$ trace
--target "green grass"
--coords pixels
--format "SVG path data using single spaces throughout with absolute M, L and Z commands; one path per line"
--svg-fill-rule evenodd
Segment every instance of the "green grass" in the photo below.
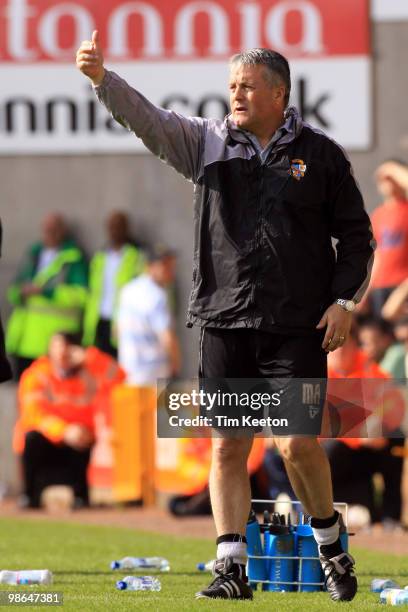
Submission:
M 353 549 L 357 561 L 360 589 L 353 603 L 335 604 L 329 601 L 327 593 L 298 594 L 257 592 L 253 602 L 195 601 L 193 594 L 208 582 L 209 575 L 195 571 L 196 562 L 209 560 L 214 555 L 214 546 L 211 541 L 138 532 L 130 529 L 72 524 L 67 522 L 2 519 L 0 523 L 0 569 L 50 569 L 54 574 L 53 590 L 62 591 L 64 595 L 64 610 L 81 611 L 107 610 L 122 611 L 135 610 L 158 611 L 177 610 L 177 612 L 196 610 L 209 611 L 224 611 L 248 609 L 284 612 L 333 610 L 336 605 L 341 605 L 341 610 L 383 610 L 377 594 L 370 593 L 369 586 L 373 577 L 392 577 L 402 586 L 408 584 L 408 563 L 406 558 Z M 109 569 L 110 561 L 127 555 L 140 556 L 164 556 L 170 560 L 172 568 L 170 574 L 160 575 L 163 590 L 158 593 L 120 592 L 115 589 L 115 581 L 123 576 L 123 572 L 114 572 Z M 1 590 L 30 590 L 30 587 L 12 587 L 0 585 Z M 50 590 L 50 587 L 35 587 L 35 590 Z M 23 609 L 40 609 L 26 605 Z

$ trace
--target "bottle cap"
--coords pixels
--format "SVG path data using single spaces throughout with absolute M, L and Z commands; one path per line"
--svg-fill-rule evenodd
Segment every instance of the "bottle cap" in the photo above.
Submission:
M 313 536 L 313 531 L 310 525 L 306 524 L 300 524 L 296 526 L 296 533 L 301 536 Z
M 127 589 L 127 583 L 125 581 L 121 580 L 116 582 L 116 588 L 120 590 L 124 590 Z
M 249 515 L 248 519 L 248 523 L 252 523 L 257 522 L 257 520 L 256 515 L 253 509 L 251 509 Z
M 120 565 L 119 561 L 112 561 L 110 566 L 112 570 L 119 569 Z

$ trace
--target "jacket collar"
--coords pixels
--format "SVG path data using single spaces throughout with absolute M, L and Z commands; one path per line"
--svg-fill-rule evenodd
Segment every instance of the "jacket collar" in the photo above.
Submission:
M 276 151 L 285 147 L 296 139 L 302 131 L 303 125 L 303 121 L 296 107 L 292 106 L 285 111 L 285 122 L 275 133 L 273 137 L 274 143 L 273 149 Z M 249 144 L 250 142 L 246 131 L 241 129 L 233 122 L 231 114 L 229 114 L 225 119 L 225 123 L 230 140 L 244 144 Z

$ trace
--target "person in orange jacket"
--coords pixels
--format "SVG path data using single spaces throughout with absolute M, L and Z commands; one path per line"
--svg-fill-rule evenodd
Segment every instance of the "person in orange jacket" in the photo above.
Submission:
M 48 356 L 39 358 L 24 372 L 19 385 L 18 394 L 20 415 L 14 431 L 14 450 L 22 456 L 24 484 L 24 495 L 21 504 L 27 507 L 40 507 L 41 492 L 48 486 L 58 484 L 71 486 L 78 506 L 89 505 L 87 469 L 94 440 L 94 413 L 99 402 L 104 401 L 113 385 L 124 380 L 125 373 L 111 357 L 93 347 L 86 349 L 80 347 L 75 336 L 67 333 L 58 333 L 51 338 Z

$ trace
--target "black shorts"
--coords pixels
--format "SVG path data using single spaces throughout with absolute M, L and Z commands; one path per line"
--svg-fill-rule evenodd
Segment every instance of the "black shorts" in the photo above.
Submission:
M 241 401 L 227 406 L 224 401 L 218 403 L 216 407 L 220 414 L 234 417 L 234 412 L 242 425 L 242 415 L 250 415 L 251 419 L 245 419 L 245 424 L 255 422 L 251 433 L 263 431 L 265 435 L 319 435 L 320 431 L 326 392 L 327 364 L 327 353 L 321 348 L 324 332 L 302 337 L 277 334 L 253 329 L 223 329 L 206 327 L 201 329 L 199 364 L 200 387 L 207 392 L 216 393 L 219 389 L 223 398 L 246 398 L 244 407 Z M 279 401 L 255 409 L 247 403 L 248 395 L 267 393 L 276 400 L 279 393 Z M 268 417 L 277 425 L 265 428 L 256 423 L 253 418 Z M 220 418 L 216 423 L 216 429 L 230 431 L 231 427 L 223 427 L 222 423 L 230 423 Z M 210 410 L 204 406 L 200 413 L 209 416 Z M 282 419 L 288 421 L 287 425 L 278 425 Z

